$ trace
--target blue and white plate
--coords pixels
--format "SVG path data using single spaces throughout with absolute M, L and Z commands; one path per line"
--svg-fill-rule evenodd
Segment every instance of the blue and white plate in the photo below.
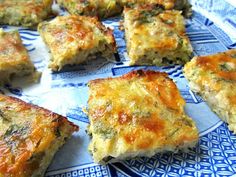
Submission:
M 120 61 L 114 62 L 110 62 L 100 58 L 92 63 L 86 63 L 75 68 L 71 71 L 60 73 L 52 74 L 46 66 L 50 57 L 48 50 L 40 37 L 38 32 L 23 28 L 18 28 L 24 44 L 28 50 L 31 58 L 38 69 L 43 72 L 40 84 L 25 84 L 22 87 L 22 81 L 0 88 L 0 92 L 12 95 L 20 98 L 24 100 L 41 106 L 68 117 L 72 121 L 80 126 L 80 132 L 76 134 L 59 150 L 47 171 L 46 176 L 64 177 L 87 176 L 160 176 L 231 176 L 236 174 L 236 137 L 218 117 L 213 113 L 202 99 L 190 90 L 182 72 L 182 66 L 178 65 L 169 67 L 129 67 L 123 32 L 119 30 L 119 22 L 120 18 L 113 18 L 103 21 L 105 25 L 113 28 L 118 47 Z M 158 154 L 151 158 L 137 158 L 104 166 L 93 163 L 92 158 L 87 150 L 89 139 L 85 132 L 89 120 L 82 110 L 86 105 L 88 97 L 88 92 L 87 83 L 90 79 L 118 76 L 139 68 L 157 70 L 167 72 L 176 83 L 187 103 L 186 107 L 186 111 L 195 121 L 200 132 L 200 140 L 197 146 L 186 153 L 182 152 L 175 154 L 170 153 Z M 223 51 L 236 47 L 236 9 L 234 0 L 192 0 L 193 10 L 193 18 L 186 20 L 186 25 L 187 33 L 191 41 L 195 55 L 205 55 Z M 1 26 L 6 30 L 11 30 L 16 28 L 6 26 Z M 66 12 L 62 11 L 59 13 L 63 14 Z

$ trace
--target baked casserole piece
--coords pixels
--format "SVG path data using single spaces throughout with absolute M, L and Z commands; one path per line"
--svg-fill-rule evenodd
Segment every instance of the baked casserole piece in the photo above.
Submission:
M 77 15 L 97 16 L 100 18 L 104 18 L 108 17 L 113 16 L 122 12 L 122 7 L 118 0 L 88 0 L 84 1 L 76 0 L 58 0 L 57 2 L 63 7 L 67 9 L 69 12 L 69 13 Z
M 53 0 L 0 0 L 0 24 L 14 25 L 18 26 L 33 27 L 37 26 L 37 24 L 52 15 L 52 11 L 51 8 Z
M 194 57 L 190 62 L 185 65 L 184 70 L 184 74 L 189 82 L 190 88 L 194 91 L 198 93 L 205 99 L 207 103 L 216 114 L 224 121 L 228 123 L 229 129 L 236 133 L 236 49 L 232 49 L 224 52 L 206 56 L 202 56 Z
M 4 32 L 0 27 L 0 84 L 4 84 L 4 83 L 8 82 L 15 76 L 19 77 L 20 76 L 30 75 L 34 75 L 36 76 L 35 68 L 31 60 L 30 59 L 26 49 L 22 43 L 22 41 L 18 32 L 19 31 Z
M 153 71 L 147 71 L 140 70 L 133 71 L 120 77 L 94 80 L 89 82 L 88 117 L 89 115 L 90 124 L 88 128 L 88 132 L 91 137 L 91 141 L 89 146 L 89 150 L 92 154 L 95 162 L 102 163 L 112 162 L 138 156 L 152 156 L 158 152 L 169 151 L 175 151 L 179 149 L 196 146 L 195 145 L 198 140 L 198 131 L 193 120 L 185 114 L 184 109 L 185 101 L 181 96 L 174 82 L 169 78 L 167 74 Z
M 10 177 L 15 176 L 20 177 L 39 176 L 43 176 L 55 153 L 65 142 L 65 140 L 71 136 L 73 132 L 78 130 L 78 127 L 70 122 L 64 117 L 42 108 L 24 102 L 16 98 L 0 95 L 0 177 Z
M 127 8 L 124 11 L 124 24 L 125 34 L 127 45 L 127 49 L 128 55 L 130 59 L 130 65 L 157 65 L 182 64 L 187 62 L 191 58 L 192 52 L 192 48 L 189 40 L 185 33 L 184 19 L 180 11 L 172 10 L 168 10 L 164 11 L 160 8 L 156 6 L 147 6 L 144 8 L 133 8 L 135 9 Z
M 59 16 L 52 20 L 52 21 L 40 23 L 38 27 L 38 31 L 49 48 L 52 56 L 50 65 L 49 67 L 54 71 L 62 70 L 63 66 L 68 65 L 79 64 L 92 58 L 96 58 L 97 55 L 100 55 L 106 58 L 114 58 L 113 54 L 115 53 L 116 47 L 114 37 L 111 29 L 107 28 L 100 22 L 94 17 L 79 16 L 73 15 L 67 16 Z

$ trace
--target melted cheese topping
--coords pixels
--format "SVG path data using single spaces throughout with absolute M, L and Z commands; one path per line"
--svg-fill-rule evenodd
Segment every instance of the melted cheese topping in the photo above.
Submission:
M 91 124 L 88 131 L 92 134 L 92 141 L 89 148 L 93 155 L 95 162 L 106 162 L 106 158 L 110 156 L 119 159 L 140 155 L 149 156 L 154 155 L 157 151 L 172 150 L 178 147 L 185 145 L 185 143 L 195 143 L 198 138 L 198 133 L 194 123 L 184 112 L 183 108 L 185 103 L 173 81 L 168 78 L 167 74 L 163 73 L 148 71 L 135 71 L 118 78 L 100 79 L 89 82 L 90 91 L 90 95 L 88 103 L 89 109 L 88 113 Z
M 42 165 L 44 167 L 41 172 L 45 171 L 47 167 L 42 164 L 41 165 L 41 160 L 48 164 L 49 162 L 44 161 L 46 154 L 51 157 L 59 147 L 55 148 L 54 144 L 58 144 L 62 145 L 64 138 L 69 137 L 73 131 L 77 130 L 77 127 L 70 123 L 63 117 L 38 107 L 30 105 L 21 101 L 17 99 L 1 95 L 0 96 L 0 175 L 7 176 L 16 176 L 20 177 L 27 176 L 32 176 Z M 53 146 L 55 149 L 51 150 Z M 39 174 L 43 176 L 43 173 Z
M 230 50 L 222 53 L 218 53 L 213 55 L 205 56 L 194 57 L 184 68 L 185 76 L 190 82 L 190 87 L 195 91 L 201 94 L 211 107 L 222 119 L 230 124 L 231 130 L 234 130 L 236 132 L 235 124 L 236 120 L 236 106 L 235 102 L 236 94 L 236 49 Z
M 184 20 L 179 11 L 164 11 L 160 8 L 154 9 L 151 7 L 149 8 L 125 9 L 124 14 L 124 23 L 127 46 L 129 58 L 131 58 L 130 65 L 140 64 L 155 65 L 165 65 L 171 63 L 184 63 L 189 60 L 192 52 L 192 48 L 188 38 L 185 34 Z
M 217 76 L 222 78 L 228 80 L 236 81 L 236 50 L 233 50 L 226 53 L 221 53 L 216 55 L 206 56 L 202 56 L 197 58 L 196 64 L 200 67 L 202 67 L 207 70 L 214 72 Z M 235 57 L 231 57 L 234 55 L 235 55 Z
M 5 0 L 1 0 L 0 7 L 0 24 L 19 25 L 30 27 L 37 25 L 37 24 L 45 19 L 50 15 L 51 15 L 51 6 L 53 1 L 51 0 Z
M 4 31 L 0 29 L 0 81 L 8 81 L 11 74 L 20 75 L 32 74 L 34 71 L 34 67 L 29 57 L 26 49 L 23 45 L 19 34 L 17 31 L 8 32 L 4 32 Z
M 101 52 L 104 57 L 110 57 L 113 53 L 115 49 L 115 43 L 113 35 L 111 30 L 105 28 L 96 18 L 81 16 L 60 16 L 49 22 L 44 22 L 39 25 L 38 29 L 44 40 L 47 44 L 52 53 L 52 57 L 51 68 L 55 70 L 61 69 L 64 65 L 69 64 L 76 64 L 80 63 L 84 61 L 91 55 Z
M 72 14 L 80 15 L 84 15 L 97 16 L 101 18 L 106 17 L 108 17 L 114 15 L 118 13 L 121 13 L 122 9 L 122 8 L 118 0 L 88 0 L 84 1 L 72 0 L 58 0 L 58 3 L 63 6 Z
M 187 77 L 194 81 L 198 85 L 202 87 L 202 88 L 206 86 L 213 90 L 218 91 L 222 90 L 222 89 L 231 87 L 232 84 L 235 84 L 236 78 L 236 50 L 229 50 L 229 51 L 212 55 L 206 56 L 194 57 L 194 59 L 186 65 L 184 70 Z M 194 70 L 190 72 L 190 71 L 193 67 L 195 69 Z

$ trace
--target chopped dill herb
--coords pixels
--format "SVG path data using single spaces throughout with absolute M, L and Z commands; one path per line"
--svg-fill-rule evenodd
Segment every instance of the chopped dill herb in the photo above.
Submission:
M 103 123 L 99 122 L 97 122 L 94 126 L 94 133 L 100 134 L 104 139 L 109 139 L 113 138 L 116 134 L 117 133 L 114 129 L 110 127 L 106 127 Z
M 10 122 L 11 120 L 7 115 L 6 116 L 2 110 L 0 110 L 0 119 L 2 119 L 4 121 Z
M 135 20 L 138 21 L 140 24 L 145 23 L 151 23 L 153 22 L 153 18 L 151 18 L 161 13 L 162 11 L 163 13 L 163 9 L 159 8 L 157 8 L 150 10 L 146 10 L 146 9 L 141 11 L 138 18 Z
M 232 54 L 230 55 L 232 58 L 236 58 L 236 54 Z
M 230 71 L 230 69 L 226 63 L 222 63 L 224 64 L 220 64 L 220 67 L 221 71 Z
M 29 131 L 29 126 L 27 125 L 25 126 L 14 124 L 10 126 L 6 131 L 3 137 L 4 139 L 4 140 L 13 153 L 14 153 L 20 143 L 25 140 L 25 137 L 26 139 Z
M 14 124 L 10 126 L 7 130 L 4 135 L 4 139 L 10 138 L 14 136 L 17 136 L 22 137 L 22 136 L 27 134 L 28 132 L 29 127 L 27 126 L 22 126 L 15 124 Z

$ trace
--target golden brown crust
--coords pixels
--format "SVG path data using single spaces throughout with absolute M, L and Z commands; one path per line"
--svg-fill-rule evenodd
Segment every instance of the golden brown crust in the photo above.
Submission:
M 34 27 L 39 23 L 47 18 L 52 15 L 52 11 L 51 8 L 53 0 L 20 0 L 22 1 L 16 0 L 1 0 L 0 9 L 0 24 L 16 25 L 20 25 L 28 27 Z
M 112 57 L 116 49 L 115 40 L 111 29 L 107 28 L 99 22 L 97 18 L 93 17 L 80 16 L 72 15 L 67 16 L 58 16 L 53 20 L 49 22 L 44 22 L 38 25 L 38 29 L 41 35 L 51 51 L 52 57 L 50 66 L 54 72 L 55 71 L 60 70 L 64 65 L 71 64 L 77 64 L 81 63 L 85 61 L 90 57 L 101 53 L 102 56 L 107 57 Z
M 64 117 L 40 107 L 26 103 L 16 98 L 3 95 L 0 95 L 0 165 L 0 175 L 6 176 L 17 176 L 21 177 L 34 175 L 36 171 L 40 170 L 43 173 L 46 169 L 45 163 L 48 164 L 56 151 L 64 142 L 65 138 L 69 137 L 74 131 L 78 131 L 78 126 L 77 126 L 70 122 Z
M 14 75 L 19 76 L 33 74 L 35 70 L 33 64 L 30 59 L 26 49 L 22 43 L 22 41 L 18 32 L 19 31 L 4 32 L 1 28 L 0 31 L 0 83 L 8 82 L 11 76 Z
M 124 21 L 125 35 L 127 43 L 127 49 L 128 55 L 130 59 L 130 65 L 157 65 L 182 64 L 188 62 L 192 54 L 192 48 L 189 40 L 185 33 L 184 19 L 179 11 L 174 10 L 170 10 L 164 11 L 161 8 L 152 6 L 146 6 L 133 9 L 129 8 L 125 8 L 124 13 Z
M 109 156 L 118 159 L 123 159 L 138 156 L 151 156 L 160 151 L 170 150 L 173 151 L 179 147 L 187 146 L 190 144 L 194 145 L 197 141 L 198 137 L 198 133 L 194 123 L 184 112 L 183 108 L 185 103 L 173 81 L 169 79 L 167 74 L 153 71 L 149 71 L 138 70 L 129 73 L 117 78 L 97 79 L 89 82 L 90 93 L 88 103 L 88 115 L 91 123 L 88 130 L 92 137 L 89 149 L 93 155 L 95 162 L 106 163 Z M 189 132 L 187 135 L 185 132 Z
M 85 1 L 69 0 L 58 0 L 58 3 L 62 6 L 66 8 L 71 14 L 80 15 L 97 16 L 100 18 L 105 18 L 116 15 L 122 12 L 122 8 L 120 4 L 117 0 L 89 0 Z
M 211 55 L 194 57 L 191 61 L 185 65 L 184 69 L 184 73 L 185 77 L 189 80 L 190 88 L 194 91 L 200 94 L 207 102 L 213 111 L 217 113 L 221 119 L 228 123 L 229 123 L 229 128 L 235 132 L 236 132 L 236 100 L 235 102 L 236 94 L 236 49 L 232 49 L 227 51 Z
M 217 76 L 222 78 L 228 80 L 236 81 L 236 74 L 235 69 L 234 71 L 236 64 L 236 60 L 233 58 L 236 58 L 231 56 L 236 54 L 236 50 L 229 50 L 229 51 L 215 55 L 211 56 L 200 56 L 196 58 L 196 65 L 210 71 L 214 72 Z M 232 70 L 229 69 L 228 70 L 226 65 L 225 68 L 223 68 L 225 63 L 227 65 L 227 63 L 232 65 Z

